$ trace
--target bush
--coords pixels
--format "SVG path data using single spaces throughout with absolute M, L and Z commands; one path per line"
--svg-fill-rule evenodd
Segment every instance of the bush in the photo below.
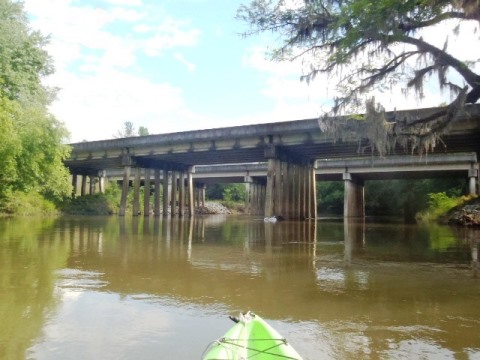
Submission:
M 74 215 L 108 215 L 118 213 L 121 193 L 121 189 L 117 186 L 109 186 L 103 194 L 99 193 L 98 194 L 81 196 L 73 199 L 69 199 L 61 205 L 62 212 Z
M 17 191 L 6 195 L 2 200 L 2 204 L 0 211 L 7 214 L 26 216 L 27 215 L 56 215 L 58 212 L 54 203 L 45 199 L 42 195 L 37 192 L 33 191 L 26 193 Z
M 448 196 L 444 191 L 439 193 L 432 193 L 428 194 L 429 199 L 428 203 L 428 207 L 426 211 L 422 212 L 419 217 L 426 220 L 435 220 L 444 215 L 450 210 L 454 208 L 462 203 L 467 200 L 467 197 L 453 197 Z

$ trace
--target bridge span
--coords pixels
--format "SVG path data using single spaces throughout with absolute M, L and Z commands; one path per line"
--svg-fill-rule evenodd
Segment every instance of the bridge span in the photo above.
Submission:
M 134 215 L 140 213 L 139 197 L 142 180 L 146 190 L 153 186 L 155 197 L 155 214 L 160 214 L 160 202 L 163 202 L 163 215 L 167 214 L 169 205 L 172 213 L 178 212 L 181 216 L 188 205 L 188 214 L 193 214 L 195 191 L 194 183 L 201 183 L 202 172 L 210 166 L 244 166 L 261 169 L 261 175 L 244 177 L 250 185 L 250 200 L 258 212 L 266 216 L 279 215 L 289 219 L 316 219 L 316 198 L 315 181 L 328 178 L 344 180 L 346 185 L 346 203 L 357 204 L 349 211 L 345 210 L 345 216 L 364 216 L 359 209 L 360 200 L 348 200 L 363 197 L 363 181 L 375 176 L 396 176 L 400 173 L 416 176 L 422 172 L 443 174 L 462 171 L 466 169 L 454 169 L 456 160 L 447 156 L 464 156 L 466 152 L 476 155 L 469 168 L 470 188 L 477 187 L 478 167 L 476 156 L 480 151 L 480 104 L 467 107 L 465 114 L 456 120 L 449 133 L 431 153 L 423 158 L 396 155 L 380 158 L 373 156 L 367 158 L 357 150 L 366 144 L 366 139 L 358 139 L 353 133 L 340 141 L 321 131 L 318 120 L 312 119 L 233 127 L 87 142 L 72 144 L 72 155 L 65 162 L 72 174 L 74 189 L 81 175 L 81 194 L 87 193 L 86 184 L 90 181 L 90 191 L 93 191 L 94 178 L 99 178 L 101 191 L 106 170 L 117 169 L 122 171 L 122 195 L 120 215 L 124 215 L 131 174 L 134 173 Z M 435 112 L 435 108 L 410 110 L 422 116 Z M 358 120 L 343 119 L 354 128 L 362 125 Z M 144 198 L 144 215 L 150 214 L 149 203 Z M 208 174 L 203 172 L 203 184 L 207 182 Z M 211 172 L 210 179 L 215 177 Z M 441 155 L 446 156 L 439 161 Z

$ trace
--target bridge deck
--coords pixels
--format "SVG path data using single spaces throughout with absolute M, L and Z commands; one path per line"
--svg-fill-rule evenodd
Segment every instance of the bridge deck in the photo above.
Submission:
M 65 163 L 73 173 L 91 175 L 97 174 L 101 170 L 111 168 L 120 168 L 132 161 L 134 165 L 146 168 L 154 167 L 181 170 L 196 165 L 204 165 L 263 162 L 269 157 L 282 157 L 287 161 L 311 163 L 318 159 L 332 159 L 365 156 L 358 151 L 360 145 L 365 145 L 365 141 L 356 139 L 354 130 L 361 122 L 354 120 L 348 120 L 352 126 L 352 134 L 341 141 L 336 141 L 331 137 L 322 132 L 317 119 L 302 120 L 194 131 L 98 141 L 72 144 L 72 155 Z M 458 152 L 480 152 L 480 104 L 468 106 L 466 115 L 458 120 L 452 128 L 449 136 L 445 136 L 442 143 L 435 149 L 433 153 Z M 436 110 L 432 109 L 414 110 L 420 114 L 427 114 Z

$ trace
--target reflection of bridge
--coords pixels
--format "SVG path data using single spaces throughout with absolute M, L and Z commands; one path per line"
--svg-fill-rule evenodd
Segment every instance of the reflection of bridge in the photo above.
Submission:
M 82 175 L 81 193 L 85 195 L 88 177 L 93 191 L 93 177 L 101 177 L 100 185 L 106 169 L 122 169 L 123 186 L 121 208 L 121 215 L 124 215 L 131 168 L 135 171 L 134 192 L 134 214 L 139 214 L 139 191 L 142 181 L 145 188 L 151 189 L 153 180 L 155 199 L 154 214 L 160 214 L 161 199 L 163 204 L 163 215 L 167 214 L 169 205 L 174 214 L 177 202 L 181 216 L 188 203 L 189 214 L 193 214 L 195 188 L 193 183 L 201 184 L 201 171 L 199 165 L 220 165 L 246 163 L 252 164 L 266 162 L 261 176 L 242 176 L 250 187 L 249 203 L 252 209 L 260 210 L 267 216 L 274 214 L 293 219 L 316 218 L 316 202 L 315 179 L 321 176 L 322 168 L 337 168 L 324 176 L 340 176 L 346 183 L 346 216 L 363 216 L 363 180 L 373 176 L 382 177 L 388 167 L 392 168 L 391 175 L 405 174 L 406 163 L 418 163 L 411 167 L 411 175 L 420 171 L 467 171 L 470 178 L 470 191 L 474 193 L 478 176 L 478 166 L 475 154 L 465 161 L 462 169 L 453 169 L 450 154 L 465 152 L 480 152 L 480 105 L 469 106 L 467 113 L 452 125 L 449 135 L 442 139 L 445 146 L 436 149 L 434 153 L 443 153 L 448 155 L 443 162 L 430 162 L 428 157 L 418 160 L 397 156 L 376 161 L 378 168 L 371 160 L 359 159 L 358 148 L 364 140 L 358 140 L 353 134 L 340 141 L 336 141 L 321 131 L 316 119 L 234 127 L 90 142 L 74 144 L 71 158 L 65 162 L 73 174 L 73 184 L 77 186 L 77 175 Z M 358 128 L 362 123 L 355 120 L 345 120 L 352 129 Z M 414 111 L 424 116 L 436 109 L 424 109 Z M 144 200 L 144 212 L 150 214 L 149 201 Z M 374 168 L 378 171 L 368 171 L 367 167 Z

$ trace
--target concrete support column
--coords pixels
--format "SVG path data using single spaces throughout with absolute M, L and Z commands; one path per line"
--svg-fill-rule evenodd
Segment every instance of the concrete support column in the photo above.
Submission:
M 200 184 L 196 183 L 194 185 L 194 201 L 195 207 L 199 207 L 200 206 L 199 197 L 199 191 L 198 189 L 199 185 Z
M 133 216 L 138 216 L 140 212 L 140 192 L 141 172 L 141 168 L 139 167 L 135 167 L 134 189 L 133 206 Z
M 130 176 L 130 166 L 125 166 L 124 171 L 124 173 L 122 185 L 122 192 L 121 196 L 119 212 L 119 216 L 123 216 L 125 215 L 127 200 L 129 186 Z
M 363 181 L 355 180 L 350 173 L 344 173 L 343 178 L 345 186 L 344 193 L 344 217 L 365 217 L 364 196 L 364 186 Z
M 280 160 L 275 160 L 274 166 L 275 176 L 273 196 L 273 211 L 274 215 L 283 215 L 282 210 L 282 188 L 283 184 L 282 163 Z
M 77 187 L 78 175 L 76 174 L 72 174 L 72 198 L 75 198 L 77 193 Z
M 282 166 L 282 200 L 281 198 L 282 204 L 282 211 L 284 219 L 289 219 L 291 214 L 290 215 L 291 205 L 290 186 L 289 181 L 290 177 L 291 165 L 283 161 Z
M 310 207 L 310 213 L 309 217 L 314 220 L 316 220 L 317 216 L 317 205 L 316 184 L 316 174 L 315 169 L 313 166 L 309 168 L 310 188 L 310 195 L 309 199 Z
M 293 192 L 293 214 L 292 219 L 294 219 L 298 220 L 300 217 L 300 166 L 296 165 L 294 166 L 293 183 L 294 187 Z
M 256 215 L 256 185 L 257 185 L 252 178 L 252 182 L 249 185 L 249 190 L 250 214 L 255 215 Z
M 472 166 L 472 167 L 469 171 L 469 195 L 477 195 L 477 189 L 478 173 L 478 169 Z
M 179 173 L 179 216 L 182 217 L 183 217 L 184 213 L 185 203 L 185 174 L 183 171 Z
M 154 173 L 154 182 L 155 186 L 154 199 L 154 215 L 159 217 L 160 213 L 160 170 L 155 168 Z
M 307 167 L 305 166 L 299 166 L 299 219 L 304 221 L 307 217 L 306 213 L 307 205 L 307 185 L 306 187 L 307 181 Z
M 190 216 L 194 216 L 194 193 L 193 180 L 193 176 L 194 168 L 193 167 L 188 169 L 187 179 L 188 193 L 188 206 L 189 214 Z
M 252 214 L 252 188 L 252 179 L 249 175 L 244 178 L 245 189 L 246 193 L 245 202 L 245 213 L 248 214 Z
M 258 215 L 259 213 L 258 209 L 259 201 L 259 186 L 258 182 L 254 181 L 251 185 L 252 193 L 251 201 L 252 213 L 254 215 Z
M 297 214 L 296 213 L 296 201 L 295 182 L 295 178 L 296 166 L 293 164 L 289 164 L 288 167 L 288 189 L 289 195 L 288 218 L 291 219 L 295 219 Z
M 274 201 L 273 193 L 275 180 L 275 159 L 271 158 L 268 161 L 267 180 L 265 198 L 265 204 L 264 217 L 270 217 L 274 215 L 273 213 L 274 205 L 273 203 Z
M 177 198 L 177 173 L 176 171 L 172 171 L 171 182 L 172 185 L 171 190 L 171 214 L 172 216 L 176 214 Z
M 144 171 L 144 216 L 149 216 L 150 214 L 150 185 L 151 169 L 147 167 Z
M 169 195 L 168 189 L 169 179 L 169 174 L 168 170 L 164 169 L 163 172 L 163 206 L 162 210 L 163 212 L 163 217 L 167 217 L 168 215 Z
M 196 183 L 195 188 L 195 203 L 197 207 L 204 206 L 203 193 L 204 188 L 205 184 L 200 183 Z
M 104 170 L 100 171 L 99 171 L 98 175 L 99 179 L 99 191 L 101 194 L 105 193 L 105 183 L 106 171 Z
M 206 184 L 202 184 L 201 187 L 200 198 L 201 202 L 201 206 L 204 207 L 205 207 L 206 197 Z
M 95 194 L 95 176 L 91 175 L 87 178 L 89 178 L 89 194 L 91 195 Z
M 80 194 L 81 196 L 85 196 L 87 191 L 87 175 L 82 175 L 82 179 L 81 186 Z

